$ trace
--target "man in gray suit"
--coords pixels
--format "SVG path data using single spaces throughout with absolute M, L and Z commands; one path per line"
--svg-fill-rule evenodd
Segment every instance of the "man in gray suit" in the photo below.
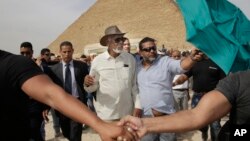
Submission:
M 73 53 L 74 51 L 72 43 L 68 41 L 65 41 L 60 44 L 60 53 L 62 58 L 61 62 L 51 67 L 54 74 L 53 80 L 65 90 L 73 96 L 81 101 L 86 104 L 86 93 L 83 88 L 84 77 L 88 74 L 88 69 L 87 64 L 84 63 L 80 61 L 73 60 Z M 82 129 L 82 124 L 74 121 L 57 112 L 59 116 L 60 125 L 64 136 L 65 137 L 71 141 L 81 141 Z

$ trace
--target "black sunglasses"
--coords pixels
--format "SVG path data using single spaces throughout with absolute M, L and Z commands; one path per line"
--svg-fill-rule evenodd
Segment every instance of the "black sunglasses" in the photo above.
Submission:
M 152 51 L 150 50 L 156 51 L 156 46 L 151 46 L 153 47 L 146 48 L 142 48 L 142 51 L 148 52 Z
M 114 39 L 115 43 L 124 42 L 126 40 L 122 37 L 119 37 Z

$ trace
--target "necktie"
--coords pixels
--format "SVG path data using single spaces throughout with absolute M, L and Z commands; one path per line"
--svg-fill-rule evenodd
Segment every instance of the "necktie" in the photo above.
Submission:
M 72 80 L 70 68 L 70 66 L 69 68 L 70 64 L 66 64 L 65 75 L 65 91 L 71 94 L 72 92 Z

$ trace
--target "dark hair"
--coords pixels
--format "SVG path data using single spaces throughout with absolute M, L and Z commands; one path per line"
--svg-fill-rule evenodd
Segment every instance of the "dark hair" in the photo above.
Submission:
M 47 48 L 43 48 L 40 53 L 42 55 L 43 55 L 47 52 L 49 52 L 51 51 Z
M 182 56 L 185 57 L 186 57 L 190 54 L 189 51 L 184 51 L 183 53 L 182 51 Z
M 62 46 L 68 46 L 73 47 L 72 43 L 68 41 L 63 41 L 60 45 L 60 49 L 62 49 Z
M 126 37 L 123 37 L 123 41 L 128 40 L 130 40 Z
M 55 54 L 54 53 L 50 53 L 51 56 L 55 56 Z
M 88 57 L 84 54 L 83 54 L 79 57 L 82 58 L 86 58 Z
M 31 43 L 29 42 L 23 42 L 22 44 L 21 42 L 20 48 L 22 48 L 22 47 L 31 49 L 33 52 L 33 47 Z
M 142 50 L 142 44 L 146 42 L 155 42 L 156 40 L 152 38 L 148 37 L 146 37 L 142 39 L 139 43 L 139 49 Z

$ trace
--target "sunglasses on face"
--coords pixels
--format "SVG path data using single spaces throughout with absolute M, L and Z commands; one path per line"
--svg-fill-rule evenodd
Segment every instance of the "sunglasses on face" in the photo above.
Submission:
M 123 37 L 119 37 L 114 39 L 115 43 L 117 43 L 124 42 L 124 38 Z
M 154 46 L 147 48 L 143 48 L 142 51 L 148 52 L 152 51 L 150 50 L 156 51 L 156 46 Z

